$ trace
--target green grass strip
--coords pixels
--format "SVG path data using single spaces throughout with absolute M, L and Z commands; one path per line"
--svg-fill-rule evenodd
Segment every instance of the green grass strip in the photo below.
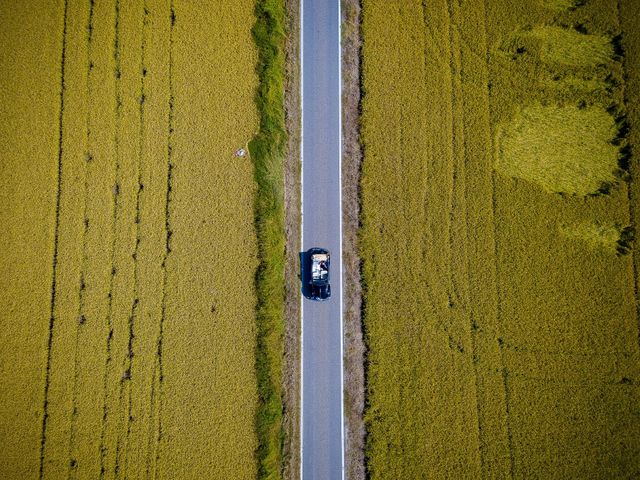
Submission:
M 257 316 L 257 341 L 256 362 L 259 402 L 256 421 L 258 440 L 257 458 L 259 479 L 281 479 L 283 434 L 282 422 L 283 410 L 281 381 L 282 373 L 284 319 L 284 271 L 285 257 L 283 160 L 286 142 L 284 95 L 285 56 L 284 51 L 285 29 L 285 11 L 284 0 L 256 0 L 256 23 L 253 29 L 253 37 L 258 49 L 258 59 L 257 72 L 259 80 L 256 97 L 260 120 L 260 131 L 249 143 L 249 150 L 255 165 L 255 178 L 258 186 L 255 205 L 255 220 L 258 238 L 260 263 L 256 275 L 256 284 L 258 297 Z

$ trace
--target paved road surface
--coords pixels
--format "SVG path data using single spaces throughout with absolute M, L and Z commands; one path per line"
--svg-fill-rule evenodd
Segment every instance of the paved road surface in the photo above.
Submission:
M 341 234 L 340 157 L 340 105 L 339 0 L 302 0 L 302 22 L 303 166 L 302 172 L 303 188 L 303 211 L 302 246 L 304 250 L 317 246 L 327 248 L 331 253 L 331 275 L 332 297 L 323 303 L 303 299 L 302 409 L 302 476 L 304 480 L 322 479 L 327 480 L 341 479 L 343 474 L 342 357 L 341 337 L 342 268 L 340 240 Z

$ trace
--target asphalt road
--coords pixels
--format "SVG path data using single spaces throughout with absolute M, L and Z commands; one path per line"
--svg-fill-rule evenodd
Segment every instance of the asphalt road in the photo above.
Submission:
M 302 477 L 306 480 L 319 479 L 326 480 L 341 479 L 343 474 L 342 329 L 342 269 L 341 254 L 340 131 L 340 59 L 339 0 L 302 0 L 302 6 L 302 152 L 303 157 L 302 176 L 303 217 L 302 248 L 323 247 L 331 252 L 331 274 L 332 297 L 323 303 L 303 299 L 302 314 L 302 413 L 301 417 L 302 439 Z

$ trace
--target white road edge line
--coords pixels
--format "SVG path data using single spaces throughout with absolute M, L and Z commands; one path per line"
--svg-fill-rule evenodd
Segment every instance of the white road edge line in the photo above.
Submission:
M 303 52 L 303 29 L 304 21 L 303 17 L 304 11 L 304 0 L 300 0 L 299 16 L 300 18 L 299 23 L 300 33 L 299 37 L 300 73 L 300 91 L 299 95 L 300 107 L 300 220 L 300 248 L 303 252 L 304 244 L 304 177 L 303 166 L 304 156 L 303 152 L 304 146 L 304 128 L 303 105 L 304 88 L 303 77 L 304 73 Z M 300 410 L 299 427 L 300 435 L 299 439 L 300 445 L 300 480 L 303 480 L 303 437 L 304 381 L 304 365 L 303 361 L 304 355 L 304 299 L 302 293 L 300 293 Z
M 336 0 L 338 3 L 338 89 L 338 132 L 339 150 L 338 154 L 339 166 L 339 206 L 340 210 L 339 219 L 339 232 L 340 238 L 339 247 L 340 269 L 341 274 L 340 291 L 340 364 L 341 386 L 341 478 L 344 480 L 345 476 L 345 454 L 344 401 L 344 331 L 344 322 L 343 309 L 344 299 L 343 295 L 344 275 L 342 251 L 343 249 L 343 226 L 342 179 L 342 81 L 341 68 L 342 54 L 341 50 L 342 46 L 341 29 L 341 0 Z

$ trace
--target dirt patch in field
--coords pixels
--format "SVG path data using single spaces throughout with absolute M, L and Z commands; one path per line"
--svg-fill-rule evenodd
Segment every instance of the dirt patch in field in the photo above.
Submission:
M 344 292 L 344 371 L 345 447 L 345 460 L 346 478 L 353 480 L 366 478 L 364 455 L 365 431 L 363 418 L 364 402 L 364 364 L 366 352 L 363 338 L 361 308 L 361 300 L 362 296 L 360 270 L 360 260 L 357 243 L 360 207 L 359 184 L 362 153 L 359 138 L 359 120 L 361 93 L 360 84 L 360 51 L 361 47 L 360 30 L 360 0 L 342 0 L 342 117 L 343 127 L 342 176 L 343 180 L 342 189 Z

